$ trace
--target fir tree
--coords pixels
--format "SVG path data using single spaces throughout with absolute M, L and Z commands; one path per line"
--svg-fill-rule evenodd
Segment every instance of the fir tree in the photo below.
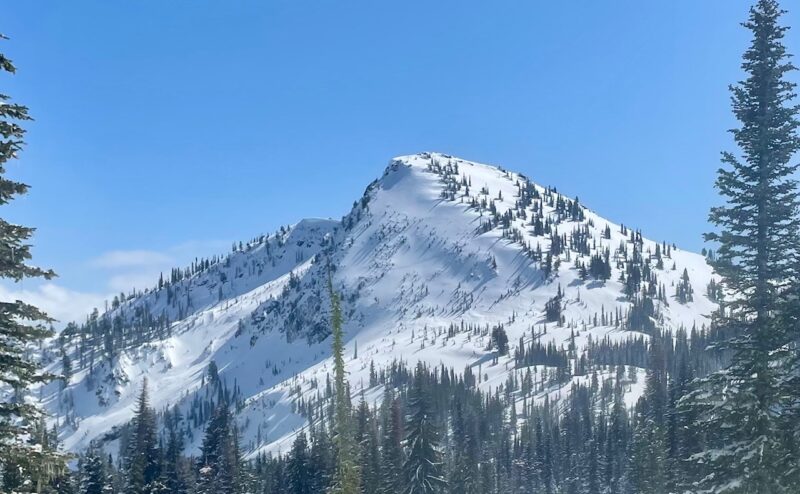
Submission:
M 408 405 L 409 409 L 406 421 L 406 432 L 405 445 L 408 451 L 406 460 L 403 466 L 403 474 L 405 482 L 405 486 L 402 492 L 406 494 L 430 494 L 441 492 L 446 484 L 441 473 L 442 464 L 439 449 L 439 438 L 429 394 L 425 387 L 425 380 L 427 372 L 421 361 L 417 366 L 414 378 L 414 383 Z
M 351 415 L 351 405 L 349 397 L 349 386 L 346 380 L 344 364 L 344 348 L 342 326 L 342 318 L 339 295 L 333 289 L 332 279 L 329 274 L 328 289 L 331 302 L 332 348 L 334 364 L 334 380 L 335 388 L 334 405 L 334 426 L 335 430 L 334 441 L 336 449 L 336 467 L 332 486 L 330 492 L 334 494 L 357 494 L 360 490 L 360 476 L 356 456 L 356 446 L 354 442 Z
M 492 345 L 499 355 L 503 356 L 508 354 L 508 337 L 506 332 L 502 325 L 496 325 L 492 330 Z
M 325 420 L 321 417 L 320 425 L 313 429 L 311 434 L 312 438 L 312 443 L 310 451 L 310 468 L 312 479 L 312 492 L 324 492 L 329 484 L 334 467 L 333 447 L 328 433 L 324 425 Z
M 291 494 L 313 494 L 310 472 L 310 462 L 307 439 L 304 431 L 300 431 L 295 440 L 292 446 L 288 461 L 288 483 Z
M 150 406 L 146 379 L 144 380 L 138 400 L 134 417 L 131 422 L 131 431 L 127 450 L 125 454 L 125 494 L 148 494 L 152 492 L 160 474 L 159 453 L 157 447 L 157 426 L 155 412 Z
M 110 476 L 107 470 L 105 461 L 98 450 L 91 446 L 87 452 L 81 460 L 79 472 L 80 479 L 79 494 L 110 494 L 113 488 L 110 481 Z
M 758 0 L 744 26 L 752 31 L 753 39 L 744 56 L 742 67 L 748 76 L 732 89 L 734 113 L 741 125 L 732 132 L 742 154 L 724 153 L 716 185 L 727 204 L 711 209 L 710 220 L 719 230 L 706 236 L 720 245 L 714 265 L 733 296 L 733 300 L 724 302 L 718 324 L 734 335 L 727 343 L 732 355 L 729 367 L 705 378 L 684 403 L 698 412 L 698 420 L 708 437 L 708 445 L 704 451 L 691 457 L 701 473 L 692 488 L 719 492 L 774 493 L 787 492 L 790 487 L 785 481 L 787 455 L 780 436 L 778 415 L 782 406 L 775 359 L 785 347 L 785 333 L 776 322 L 776 314 L 786 293 L 786 284 L 796 276 L 798 245 L 798 195 L 792 175 L 798 168 L 789 162 L 800 146 L 797 136 L 797 109 L 792 103 L 795 85 L 787 80 L 786 74 L 794 69 L 782 41 L 787 28 L 779 24 L 781 10 L 776 0 Z
M 189 492 L 189 467 L 187 464 L 187 460 L 182 454 L 184 447 L 184 441 L 182 432 L 180 429 L 182 419 L 181 415 L 176 405 L 172 412 L 167 411 L 165 418 L 165 424 L 167 441 L 163 457 L 162 476 L 161 482 L 170 493 L 177 494 L 183 494 Z
M 237 494 L 241 493 L 242 465 L 238 444 L 237 432 L 230 411 L 226 403 L 220 403 L 215 409 L 212 417 L 206 429 L 198 465 L 198 482 L 196 494 Z
M 402 466 L 404 458 L 403 454 L 402 441 L 404 433 L 403 418 L 399 399 L 395 397 L 389 389 L 385 392 L 382 406 L 383 416 L 383 423 L 381 443 L 381 467 L 382 473 L 381 494 L 393 494 L 399 491 L 402 485 L 401 478 Z
M 47 326 L 52 320 L 35 306 L 17 300 L 0 303 L 0 381 L 13 392 L 13 397 L 0 402 L 0 469 L 3 473 L 2 486 L 8 491 L 16 489 L 25 482 L 38 490 L 65 467 L 63 458 L 32 437 L 31 430 L 44 414 L 39 406 L 26 399 L 25 395 L 31 385 L 49 382 L 53 376 L 41 370 L 40 363 L 29 351 L 31 347 L 40 343 L 51 334 Z M 21 125 L 31 119 L 25 106 L 12 102 L 8 95 L 0 93 L 0 205 L 7 205 L 18 196 L 26 194 L 29 185 L 6 178 L 6 164 L 17 157 L 23 146 L 25 130 Z M 0 219 L 0 278 L 19 282 L 26 278 L 40 278 L 51 279 L 55 272 L 26 264 L 31 258 L 29 241 L 35 229 Z M 14 74 L 16 70 L 12 62 L 0 52 L 0 73 Z M 0 34 L 0 40 L 7 39 Z

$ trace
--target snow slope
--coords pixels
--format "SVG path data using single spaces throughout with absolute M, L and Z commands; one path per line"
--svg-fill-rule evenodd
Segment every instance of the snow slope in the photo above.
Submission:
M 100 318 L 133 323 L 138 311 L 160 316 L 168 328 L 123 351 L 115 359 L 99 358 L 92 368 L 78 366 L 66 387 L 54 384 L 41 391 L 42 399 L 57 419 L 66 449 L 79 450 L 98 438 L 114 443 L 114 429 L 130 420 L 136 395 L 147 378 L 153 404 L 158 410 L 177 405 L 187 415 L 198 400 L 214 398 L 205 372 L 213 360 L 220 378 L 236 397 L 238 421 L 247 453 L 287 451 L 294 432 L 308 424 L 297 404 L 320 395 L 331 369 L 326 285 L 329 272 L 344 304 L 348 372 L 353 394 L 363 391 L 366 399 L 378 399 L 382 390 L 368 387 L 370 365 L 380 370 L 399 360 L 412 365 L 419 360 L 460 370 L 474 366 L 485 390 L 503 383 L 514 369 L 513 356 L 500 357 L 494 365 L 489 336 L 491 327 L 503 325 L 512 348 L 522 339 L 566 345 L 573 336 L 579 352 L 591 339 L 626 338 L 630 333 L 612 322 L 611 314 L 625 314 L 631 305 L 619 276 L 630 268 L 623 260 L 634 251 L 646 259 L 667 294 L 666 303 L 658 301 L 660 326 L 671 330 L 705 325 L 716 305 L 704 295 L 713 273 L 703 256 L 671 247 L 667 258 L 664 244 L 638 237 L 552 190 L 535 184 L 519 174 L 433 152 L 394 158 L 381 178 L 372 183 L 350 213 L 341 220 L 307 220 L 238 249 L 223 260 L 166 288 L 153 290 L 125 302 Z M 607 250 L 610 254 L 612 276 L 606 281 L 582 279 L 575 263 Z M 545 303 L 562 292 L 563 324 L 546 323 Z M 693 300 L 681 305 L 673 295 L 685 268 L 693 290 Z M 545 257 L 555 236 L 567 239 L 563 252 L 550 258 L 549 274 Z M 549 224 L 550 233 L 536 232 L 531 219 L 537 217 Z M 568 389 L 568 384 L 545 392 L 552 400 Z M 77 341 L 67 342 L 66 349 L 77 362 Z M 663 268 L 654 267 L 656 249 L 662 249 Z M 192 435 L 195 447 L 200 441 L 201 420 Z M 629 401 L 637 399 L 641 386 L 632 386 Z

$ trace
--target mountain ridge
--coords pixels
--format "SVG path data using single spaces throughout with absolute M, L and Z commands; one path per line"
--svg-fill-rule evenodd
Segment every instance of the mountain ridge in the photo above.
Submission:
M 656 327 L 672 331 L 707 325 L 716 306 L 709 288 L 715 276 L 704 258 L 608 221 L 578 202 L 530 181 L 524 175 L 434 152 L 395 157 L 341 220 L 308 219 L 235 249 L 226 257 L 172 276 L 156 289 L 120 303 L 82 327 L 65 333 L 50 354 L 50 371 L 63 371 L 63 353 L 75 364 L 69 380 L 41 389 L 42 400 L 54 416 L 66 449 L 79 451 L 95 439 L 103 439 L 112 450 L 120 429 L 132 415 L 133 400 L 145 379 L 150 383 L 153 405 L 161 411 L 177 405 L 189 422 L 190 447 L 196 447 L 205 418 L 196 411 L 216 399 L 226 399 L 235 406 L 247 454 L 285 451 L 293 433 L 308 424 L 302 410 L 308 400 L 325 400 L 320 390 L 329 372 L 327 273 L 343 299 L 350 385 L 374 402 L 382 387 L 372 386 L 371 373 L 397 363 L 419 360 L 456 369 L 477 367 L 481 387 L 494 389 L 519 368 L 512 355 L 499 355 L 491 337 L 499 327 L 511 343 L 574 347 L 571 370 L 594 342 L 644 335 Z M 571 379 L 541 395 L 556 397 L 573 381 L 587 378 L 571 371 Z M 629 400 L 633 402 L 641 390 L 631 388 Z

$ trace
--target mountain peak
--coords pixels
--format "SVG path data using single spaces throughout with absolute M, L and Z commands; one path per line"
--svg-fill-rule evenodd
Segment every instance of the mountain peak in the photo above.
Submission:
M 66 350 L 78 367 L 66 387 L 51 386 L 44 395 L 48 407 L 60 418 L 64 443 L 73 451 L 98 438 L 115 441 L 112 431 L 130 418 L 136 393 L 146 377 L 151 384 L 153 404 L 158 408 L 178 406 L 186 416 L 216 396 L 204 377 L 211 361 L 237 407 L 247 452 L 285 451 L 295 432 L 310 420 L 298 407 L 298 396 L 313 396 L 330 371 L 327 282 L 329 270 L 343 303 L 350 383 L 372 400 L 381 394 L 370 380 L 369 368 L 385 369 L 398 360 L 411 364 L 419 360 L 457 370 L 476 366 L 484 375 L 479 384 L 489 390 L 501 385 L 516 367 L 512 356 L 497 356 L 492 349 L 492 333 L 501 329 L 511 342 L 575 348 L 576 354 L 589 354 L 598 342 L 647 337 L 656 327 L 672 331 L 704 325 L 716 305 L 705 293 L 713 272 L 702 256 L 646 239 L 640 232 L 607 221 L 577 202 L 529 181 L 524 175 L 439 153 L 424 153 L 396 157 L 342 221 L 309 219 L 234 249 L 232 253 L 121 305 L 67 337 Z M 570 389 L 567 380 L 550 394 Z M 199 418 L 193 426 L 200 429 L 205 425 Z

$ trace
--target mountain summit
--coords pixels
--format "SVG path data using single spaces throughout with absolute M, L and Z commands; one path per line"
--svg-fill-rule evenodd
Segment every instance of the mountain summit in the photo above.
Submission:
M 418 361 L 476 374 L 479 387 L 497 390 L 510 376 L 533 368 L 540 377 L 559 375 L 536 396 L 557 399 L 576 381 L 586 380 L 585 362 L 599 362 L 617 341 L 643 339 L 658 329 L 676 332 L 698 330 L 708 324 L 719 290 L 705 258 L 668 243 L 648 240 L 637 230 L 609 222 L 573 198 L 536 184 L 521 174 L 433 152 L 395 158 L 341 221 L 310 219 L 237 245 L 225 256 L 203 259 L 160 280 L 154 289 L 113 300 L 109 312 L 92 314 L 83 325 L 70 325 L 54 344 L 50 370 L 67 374 L 67 380 L 43 388 L 41 397 L 60 427 L 60 438 L 69 450 L 80 450 L 96 439 L 112 445 L 133 413 L 136 395 L 146 379 L 156 410 L 179 409 L 195 447 L 215 402 L 233 402 L 247 453 L 287 451 L 294 432 L 314 421 L 314 404 L 326 401 L 331 371 L 327 288 L 328 273 L 343 301 L 348 376 L 352 394 L 374 402 L 383 391 L 377 376 L 393 365 Z M 628 387 L 630 404 L 641 394 L 641 384 Z

